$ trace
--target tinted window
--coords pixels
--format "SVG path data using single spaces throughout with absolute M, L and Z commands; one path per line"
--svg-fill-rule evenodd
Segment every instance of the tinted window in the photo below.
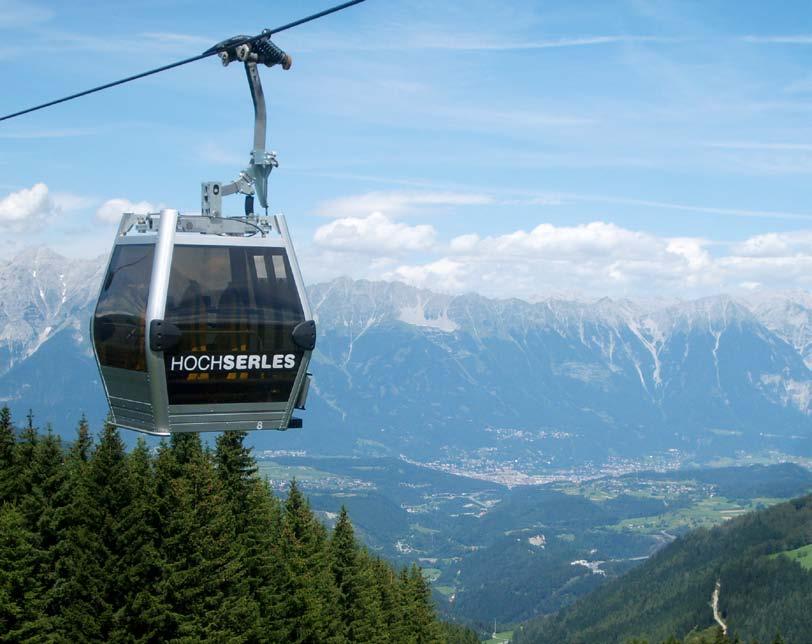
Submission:
M 114 250 L 110 265 L 102 287 L 94 318 L 94 342 L 101 365 L 146 372 L 145 353 L 145 318 L 153 260 L 154 247 L 150 245 L 119 245 Z
M 284 402 L 289 398 L 303 353 L 291 340 L 291 331 L 304 317 L 302 308 L 284 249 L 204 246 L 176 246 L 174 250 L 165 317 L 181 329 L 181 343 L 170 352 L 165 352 L 165 364 L 170 404 Z

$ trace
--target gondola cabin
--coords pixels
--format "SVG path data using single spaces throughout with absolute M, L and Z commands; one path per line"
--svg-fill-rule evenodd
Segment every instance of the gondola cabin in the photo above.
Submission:
M 232 430 L 283 429 L 302 426 L 300 420 L 291 416 L 295 408 L 304 408 L 309 385 L 308 367 L 316 337 L 315 326 L 284 216 L 239 219 L 180 215 L 172 209 L 149 215 L 123 215 L 91 324 L 93 345 L 115 425 L 152 434 Z

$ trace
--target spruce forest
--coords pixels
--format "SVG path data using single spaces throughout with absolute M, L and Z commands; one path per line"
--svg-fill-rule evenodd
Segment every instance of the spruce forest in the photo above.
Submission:
M 277 498 L 257 473 L 256 464 L 240 433 L 219 434 L 214 450 L 204 446 L 197 434 L 175 435 L 152 453 L 142 440 L 128 453 L 116 429 L 107 425 L 95 441 L 85 420 L 80 421 L 75 441 L 67 446 L 49 430 L 39 433 L 30 414 L 23 430 L 15 430 L 8 408 L 0 409 L 0 641 L 15 642 L 414 642 L 476 643 L 474 632 L 436 619 L 429 588 L 418 566 L 397 570 L 359 545 L 345 510 L 330 531 L 318 520 L 294 480 L 284 501 Z

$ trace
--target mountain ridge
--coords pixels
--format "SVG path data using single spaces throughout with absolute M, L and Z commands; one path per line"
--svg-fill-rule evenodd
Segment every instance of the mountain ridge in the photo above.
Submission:
M 678 302 L 661 299 L 637 302 L 629 299 L 563 300 L 558 296 L 535 302 L 512 299 L 494 300 L 472 293 L 461 295 L 442 294 L 400 283 L 339 278 L 307 288 L 320 331 L 312 369 L 315 375 L 305 431 L 259 441 L 335 453 L 374 451 L 420 457 L 447 457 L 486 448 L 512 455 L 543 450 L 560 467 L 582 450 L 581 460 L 666 449 L 709 454 L 734 450 L 719 432 L 739 432 L 742 449 L 777 449 L 786 453 L 812 453 L 812 372 L 810 368 L 812 296 L 774 294 L 747 302 L 725 295 Z M 95 422 L 104 417 L 105 407 L 87 336 L 88 325 L 105 259 L 70 260 L 46 248 L 30 249 L 0 266 L 0 285 L 5 293 L 0 311 L 0 399 L 8 401 L 19 415 L 32 405 L 60 423 L 85 411 Z M 95 386 L 71 392 L 35 392 L 56 364 Z M 485 430 L 499 426 L 523 432 L 520 438 L 505 439 Z M 570 439 L 549 439 L 552 431 L 572 435 Z M 780 313 L 789 307 L 795 314 L 786 321 Z

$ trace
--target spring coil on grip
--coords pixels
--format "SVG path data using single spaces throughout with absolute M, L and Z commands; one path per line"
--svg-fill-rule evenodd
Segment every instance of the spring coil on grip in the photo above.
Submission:
M 292 61 L 291 57 L 268 39 L 254 41 L 252 48 L 257 57 L 257 62 L 270 67 L 277 64 L 281 64 L 282 68 L 287 70 L 291 67 Z

